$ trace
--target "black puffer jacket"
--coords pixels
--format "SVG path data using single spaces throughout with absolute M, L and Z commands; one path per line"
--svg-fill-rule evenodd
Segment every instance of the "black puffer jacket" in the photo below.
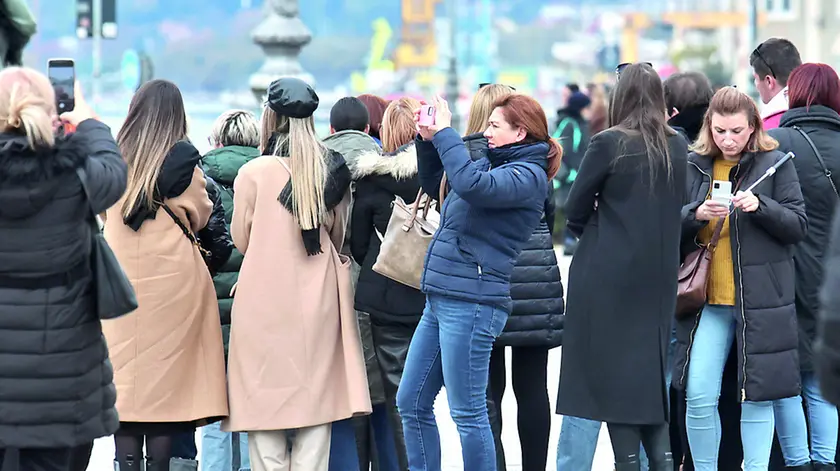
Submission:
M 92 295 L 90 206 L 99 214 L 118 201 L 126 187 L 127 169 L 108 127 L 98 121 L 88 120 L 79 124 L 75 135 L 51 149 L 32 152 L 23 136 L 0 134 L 0 257 L 0 448 L 62 448 L 91 443 L 94 439 L 112 434 L 118 427 L 113 371 Z M 92 201 L 89 205 L 75 169 L 84 166 Z M 23 277 L 28 279 L 26 288 L 20 287 Z
M 352 210 L 350 246 L 353 257 L 361 266 L 355 297 L 355 308 L 359 311 L 369 313 L 373 322 L 380 325 L 394 323 L 415 325 L 419 322 L 425 303 L 425 295 L 418 290 L 392 280 L 373 271 L 373 266 L 379 254 L 381 241 L 378 234 L 385 235 L 392 211 L 392 203 L 397 195 L 408 203 L 414 202 L 420 187 L 417 172 L 417 155 L 413 142 L 392 153 L 383 155 L 378 152 L 368 152 L 357 157 L 353 170 L 353 177 L 356 187 L 355 199 Z
M 742 401 L 760 402 L 799 395 L 801 389 L 794 300 L 794 247 L 805 237 L 807 226 L 805 207 L 793 162 L 788 162 L 753 191 L 759 197 L 759 210 L 746 214 L 737 209 L 729 219 L 736 291 L 737 326 L 735 330 L 739 365 L 739 388 Z M 695 211 L 709 196 L 713 170 L 713 158 L 692 153 L 689 157 L 685 204 L 683 208 L 682 257 L 697 249 L 696 238 L 699 230 L 709 223 L 695 219 Z M 677 329 L 678 342 L 674 370 L 674 387 L 685 389 L 693 336 L 700 318 L 699 313 L 678 322 Z M 734 185 L 745 174 L 741 188 L 747 188 L 784 156 L 779 150 L 755 154 L 746 154 L 729 176 Z
M 807 133 L 820 153 L 835 181 L 840 173 L 840 115 L 832 109 L 822 106 L 812 106 L 808 108 L 796 108 L 785 112 L 781 119 L 780 128 L 771 130 L 769 134 L 778 140 L 782 152 L 793 151 L 797 157 L 793 161 L 798 174 L 804 199 L 808 221 L 808 232 L 805 239 L 797 245 L 794 255 L 796 274 L 796 307 L 799 330 L 799 343 L 800 367 L 803 372 L 813 371 L 813 345 L 816 335 L 816 320 L 820 305 L 819 292 L 823 282 L 823 261 L 829 242 L 832 218 L 838 203 L 838 197 L 810 145 L 794 126 Z
M 561 345 L 564 316 L 564 291 L 551 233 L 555 212 L 552 192 L 553 188 L 549 184 L 549 194 L 546 200 L 543 220 L 534 232 L 518 258 L 511 277 L 511 297 L 513 301 L 513 307 L 503 332 L 496 340 L 495 346 L 518 346 L 554 348 Z M 485 157 L 488 146 L 487 140 L 480 132 L 465 137 L 464 141 L 474 161 Z
M 226 215 L 221 196 L 221 190 L 218 184 L 210 176 L 205 175 L 208 197 L 213 203 L 213 209 L 207 225 L 199 231 L 197 235 L 201 245 L 210 255 L 204 258 L 211 276 L 215 276 L 218 272 L 227 262 L 231 255 L 233 248 L 233 243 L 226 224 Z
M 814 346 L 814 365 L 817 372 L 822 393 L 827 400 L 836 405 L 840 405 L 840 216 L 839 212 L 834 218 L 831 240 L 825 260 L 825 282 L 821 291 L 821 304 L 820 315 L 818 320 L 817 339 Z

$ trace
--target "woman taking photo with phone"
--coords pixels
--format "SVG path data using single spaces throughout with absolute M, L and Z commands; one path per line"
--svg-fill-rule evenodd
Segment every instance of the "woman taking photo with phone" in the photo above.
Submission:
M 426 295 L 426 307 L 411 343 L 397 399 L 405 433 L 409 467 L 412 471 L 440 469 L 440 441 L 432 406 L 445 381 L 452 415 L 460 433 L 464 468 L 473 471 L 496 470 L 495 449 L 486 406 L 489 361 L 493 342 L 502 331 L 511 309 L 510 278 L 516 259 L 541 219 L 549 182 L 558 169 L 562 152 L 558 144 L 549 137 L 545 112 L 534 99 L 514 93 L 497 101 L 485 132 L 489 147 L 486 158 L 473 161 L 459 133 L 451 128 L 451 113 L 446 102 L 438 97 L 434 101 L 433 122 L 418 120 L 419 137 L 416 142 L 420 180 L 426 193 L 439 188 L 441 171 L 446 171 L 451 189 L 441 209 L 441 225 L 430 244 L 420 287 Z
M 677 331 L 678 343 L 673 376 L 675 387 L 686 390 L 687 402 L 686 427 L 695 469 L 699 471 L 716 471 L 720 436 L 720 423 L 717 407 L 724 364 L 731 348 L 737 348 L 741 410 L 741 438 L 743 443 L 745 471 L 767 470 L 774 431 L 773 400 L 799 395 L 800 389 L 796 320 L 793 247 L 805 237 L 807 224 L 805 206 L 793 162 L 783 163 L 773 175 L 751 188 L 767 171 L 783 158 L 776 141 L 766 134 L 755 101 L 731 86 L 718 91 L 711 101 L 701 132 L 690 156 L 685 201 L 691 201 L 683 207 L 682 256 L 686 256 L 700 247 L 717 241 L 710 263 L 705 305 L 702 310 L 679 319 Z M 728 183 L 735 193 L 729 205 L 711 199 L 715 183 Z

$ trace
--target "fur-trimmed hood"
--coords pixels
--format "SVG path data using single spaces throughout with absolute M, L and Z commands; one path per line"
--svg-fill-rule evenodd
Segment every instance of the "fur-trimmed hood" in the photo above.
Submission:
M 359 155 L 353 170 L 353 179 L 358 180 L 365 177 L 373 175 L 390 176 L 397 180 L 404 180 L 412 178 L 418 174 L 417 155 L 414 143 L 412 142 L 403 146 L 391 153 L 369 152 Z
M 0 138 L 0 214 L 12 218 L 26 217 L 37 212 L 50 202 L 57 191 L 67 180 L 58 177 L 64 174 L 70 174 L 85 163 L 87 156 L 78 139 L 71 137 L 58 139 L 54 147 L 45 147 L 33 150 L 29 145 L 25 136 L 12 133 L 1 133 Z

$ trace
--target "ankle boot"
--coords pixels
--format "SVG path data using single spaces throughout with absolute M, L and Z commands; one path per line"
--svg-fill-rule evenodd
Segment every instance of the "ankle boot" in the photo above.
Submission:
M 132 455 L 128 455 L 125 460 L 114 460 L 114 467 L 115 471 L 145 471 L 144 462 L 141 460 L 136 460 Z
M 835 464 L 815 463 L 817 462 L 813 463 L 813 470 L 816 471 L 836 471 L 836 467 Z
M 620 463 L 618 460 L 615 463 L 615 471 L 641 471 L 640 464 L 638 455 L 632 455 L 623 458 Z
M 672 453 L 668 452 L 661 456 L 657 459 L 651 461 L 650 466 L 650 471 L 674 471 L 674 463 Z
M 797 466 L 787 467 L 785 469 L 796 471 L 814 471 L 814 467 L 811 463 L 807 463 L 807 464 Z
M 169 471 L 198 471 L 198 463 L 196 460 L 192 460 L 179 458 L 171 458 L 170 462 Z

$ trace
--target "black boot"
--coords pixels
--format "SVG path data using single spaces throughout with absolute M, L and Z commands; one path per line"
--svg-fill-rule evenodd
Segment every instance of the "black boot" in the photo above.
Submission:
M 143 465 L 142 460 L 136 460 L 132 455 L 128 455 L 124 460 L 118 460 L 114 461 L 115 468 L 114 466 L 115 471 L 142 471 Z
M 640 463 L 638 455 L 632 455 L 627 457 L 626 457 L 620 461 L 616 460 L 615 467 L 615 471 L 641 471 Z
M 835 464 L 813 463 L 813 470 L 816 471 L 836 471 L 836 467 Z
M 198 471 L 198 463 L 196 460 L 177 458 L 171 458 L 170 464 L 169 471 Z
M 814 467 L 811 463 L 807 463 L 807 464 L 797 466 L 789 467 L 784 468 L 788 470 L 799 471 L 814 471 Z
M 658 459 L 651 461 L 650 466 L 650 471 L 674 471 L 674 463 L 672 453 L 668 452 L 670 453 L 666 453 Z

